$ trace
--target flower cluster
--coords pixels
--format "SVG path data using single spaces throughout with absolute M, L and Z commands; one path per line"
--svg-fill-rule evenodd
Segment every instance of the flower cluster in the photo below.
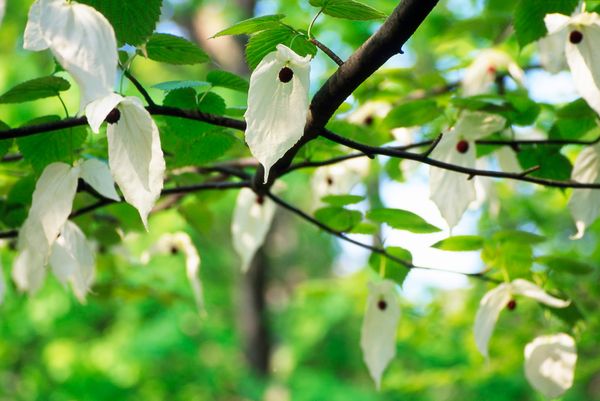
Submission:
M 29 214 L 19 233 L 18 249 L 19 253 L 13 268 L 13 277 L 20 289 L 33 292 L 39 288 L 45 275 L 45 266 L 49 263 L 60 282 L 70 281 L 78 298 L 82 301 L 93 278 L 94 260 L 92 251 L 80 229 L 72 223 L 67 221 L 76 192 L 78 179 L 82 178 L 102 196 L 119 201 L 119 197 L 114 188 L 115 181 L 122 192 L 124 199 L 139 211 L 144 226 L 148 226 L 147 217 L 162 191 L 165 165 L 157 126 L 138 98 L 123 97 L 113 92 L 117 74 L 117 44 L 113 28 L 106 18 L 92 7 L 72 1 L 60 0 L 36 0 L 30 9 L 24 36 L 24 49 L 37 51 L 49 49 L 60 64 L 74 78 L 80 89 L 80 113 L 84 113 L 93 132 L 98 133 L 102 122 L 107 120 L 108 158 L 109 167 L 97 160 L 88 160 L 73 167 L 63 163 L 53 163 L 46 168 L 38 180 Z

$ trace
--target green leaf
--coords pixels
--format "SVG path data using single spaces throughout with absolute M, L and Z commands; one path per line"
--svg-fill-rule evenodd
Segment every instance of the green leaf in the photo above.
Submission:
M 438 107 L 436 102 L 432 100 L 416 100 L 399 105 L 390 111 L 384 120 L 384 123 L 389 127 L 410 127 L 420 125 L 422 125 L 431 121 L 444 114 L 443 108 Z
M 481 255 L 482 261 L 491 268 L 506 269 L 512 276 L 523 277 L 527 275 L 533 263 L 533 255 L 531 245 L 527 243 L 515 242 L 486 242 Z
M 430 224 L 419 216 L 411 212 L 401 209 L 381 208 L 379 209 L 374 209 L 368 212 L 367 213 L 367 218 L 378 223 L 385 223 L 395 229 L 405 230 L 415 233 L 432 233 L 441 231 L 441 229 Z
M 560 146 L 529 146 L 520 150 L 517 154 L 518 160 L 523 169 L 528 169 L 537 166 L 541 167 L 537 170 L 529 175 L 533 176 L 559 180 L 569 180 L 571 175 L 572 167 L 571 163 L 567 157 L 560 153 Z
M 90 5 L 102 13 L 109 21 L 113 27 L 118 41 L 122 44 L 127 43 L 134 46 L 144 43 L 154 30 L 161 13 L 162 0 L 81 0 L 78 2 Z
M 345 209 L 340 207 L 325 207 L 317 210 L 314 215 L 317 220 L 338 232 L 345 232 L 349 231 L 359 223 L 362 219 L 362 213 L 358 211 Z
M 0 103 L 20 103 L 49 97 L 58 96 L 60 92 L 68 90 L 70 87 L 70 83 L 66 80 L 60 77 L 52 76 L 37 78 L 20 84 L 14 87 L 0 97 Z
M 593 267 L 589 265 L 572 259 L 567 257 L 559 256 L 540 256 L 535 259 L 535 262 L 544 265 L 553 270 L 561 272 L 569 273 L 575 275 L 585 275 L 590 273 L 594 271 Z
M 432 247 L 438 249 L 448 251 L 473 251 L 481 249 L 483 247 L 484 239 L 478 236 L 465 235 L 463 236 L 454 236 L 440 241 L 432 245 Z
M 365 4 L 352 0 L 309 0 L 310 4 L 316 7 L 320 7 L 325 14 L 333 17 L 354 20 L 368 20 L 385 18 L 386 15 L 379 11 Z
M 265 30 L 275 28 L 281 26 L 280 20 L 286 16 L 282 14 L 278 14 L 274 15 L 269 15 L 257 17 L 245 20 L 235 24 L 213 35 L 213 38 L 221 36 L 230 35 L 251 34 Z
M 396 282 L 397 284 L 402 285 L 410 269 L 405 265 L 381 255 L 377 253 L 372 253 L 369 259 L 369 265 L 373 270 L 379 274 L 383 273 L 383 278 L 390 279 Z M 394 257 L 404 261 L 412 265 L 412 254 L 404 248 L 391 246 L 386 248 L 385 249 L 387 253 Z
M 197 89 L 210 88 L 211 84 L 210 82 L 189 80 L 185 80 L 181 81 L 168 81 L 157 84 L 151 87 L 165 91 L 170 91 L 178 89 L 191 88 Z
M 379 231 L 379 226 L 369 222 L 363 221 L 357 225 L 349 232 L 355 234 L 374 235 L 378 233 Z
M 316 46 L 311 43 L 302 35 L 285 26 L 281 26 L 276 28 L 265 30 L 251 37 L 246 46 L 246 60 L 249 67 L 253 70 L 268 53 L 275 51 L 278 44 L 283 44 L 289 47 L 301 56 L 305 56 L 309 54 L 314 56 L 317 51 Z
M 547 32 L 544 21 L 544 15 L 551 13 L 559 13 L 567 15 L 571 14 L 579 2 L 579 0 L 548 0 L 542 1 L 520 0 L 516 7 L 514 14 L 514 25 L 518 42 L 521 47 L 533 42 L 546 35 Z
M 195 64 L 208 62 L 210 59 L 206 53 L 191 42 L 184 38 L 168 34 L 161 34 L 153 34 L 145 46 L 145 55 L 150 59 L 155 61 L 178 65 Z M 138 51 L 139 55 L 144 52 Z
M 492 240 L 500 242 L 513 242 L 526 244 L 531 245 L 539 244 L 547 239 L 544 237 L 533 233 L 517 230 L 504 230 L 496 232 L 492 237 Z
M 87 131 L 85 127 L 75 127 L 49 132 L 43 135 L 35 135 L 18 138 L 16 141 L 23 158 L 31 164 L 36 172 L 40 172 L 49 164 L 53 162 L 60 161 L 69 163 L 74 159 L 78 159 L 77 152 L 78 148 L 83 144 L 87 136 Z M 46 116 L 31 121 L 26 125 L 34 125 L 55 122 L 61 119 L 57 116 Z
M 207 81 L 216 87 L 222 87 L 241 92 L 246 93 L 249 88 L 249 84 L 247 80 L 235 74 L 226 71 L 216 70 L 208 73 L 207 77 Z
M 329 204 L 333 206 L 341 207 L 352 204 L 355 204 L 363 201 L 365 198 L 364 196 L 352 195 L 329 195 L 322 198 L 322 201 Z
M 218 115 L 224 115 L 226 111 L 226 104 L 224 99 L 218 95 L 212 92 L 207 92 L 198 94 L 198 106 L 199 110 L 205 113 L 213 114 Z

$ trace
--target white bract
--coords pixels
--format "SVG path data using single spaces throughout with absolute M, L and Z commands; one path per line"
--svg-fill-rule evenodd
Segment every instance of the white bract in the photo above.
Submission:
M 313 193 L 315 205 L 320 205 L 322 197 L 330 195 L 340 195 L 349 194 L 352 188 L 360 182 L 368 173 L 370 164 L 368 158 L 354 158 L 335 164 L 321 167 L 316 169 L 311 179 L 311 185 Z
M 583 237 L 586 227 L 593 223 L 600 214 L 600 191 L 596 189 L 574 189 L 568 204 L 569 208 L 577 229 L 577 234 L 571 238 L 576 239 Z M 587 147 L 582 150 L 575 161 L 571 176 L 572 180 L 583 183 L 600 183 L 600 145 Z
M 85 302 L 86 295 L 89 291 L 95 276 L 95 256 L 91 245 L 86 239 L 84 234 L 77 225 L 68 220 L 64 225 L 59 236 L 53 244 L 49 260 L 50 265 L 54 274 L 63 285 L 71 284 L 74 293 L 80 302 Z
M 119 110 L 120 116 L 117 122 L 108 124 L 107 133 L 110 170 L 126 201 L 137 209 L 146 228 L 148 223 L 147 217 L 159 197 L 163 187 L 165 164 L 158 128 L 152 118 L 139 99 L 135 97 L 123 97 L 112 92 L 107 96 L 94 101 L 85 108 L 85 113 L 93 132 L 98 133 L 101 124 L 113 109 Z
M 548 398 L 555 398 L 559 397 L 572 386 L 574 377 L 575 364 L 577 359 L 576 346 L 574 339 L 567 334 L 563 333 L 538 337 L 526 345 L 524 352 L 525 356 L 525 363 L 524 367 L 526 377 L 530 384 L 538 391 Z
M 361 331 L 361 339 L 360 343 L 363 354 L 363 358 L 376 385 L 377 389 L 380 389 L 382 375 L 388 364 L 394 357 L 396 353 L 396 334 L 400 315 L 400 311 L 395 283 L 390 280 L 383 280 L 379 282 L 372 282 L 368 284 L 369 292 L 365 313 Z
M 544 69 L 552 74 L 556 74 L 564 70 L 568 67 L 564 53 L 565 42 L 567 39 L 566 31 L 563 31 L 556 34 L 547 36 L 539 40 L 538 44 L 540 63 Z
M 201 260 L 199 254 L 190 237 L 186 232 L 177 232 L 176 233 L 163 235 L 153 247 L 150 251 L 148 256 L 155 253 L 169 253 L 175 251 L 180 251 L 184 253 L 186 264 L 186 274 L 192 288 L 198 310 L 201 314 L 205 313 L 203 290 L 199 275 Z
M 444 132 L 443 137 L 431 154 L 431 158 L 450 164 L 471 168 L 476 168 L 476 151 L 474 141 L 503 129 L 507 121 L 501 116 L 480 112 L 464 111 L 453 128 Z M 437 206 L 442 216 L 447 222 L 450 228 L 454 227 L 460 220 L 465 211 L 471 202 L 476 199 L 475 185 L 472 180 L 468 180 L 468 175 L 431 166 L 429 175 L 430 189 L 430 197 Z
M 596 48 L 600 37 L 600 16 L 596 13 L 583 13 L 575 14 L 571 17 L 556 13 L 546 15 L 544 20 L 550 36 L 559 36 L 563 39 L 565 56 L 572 75 L 575 86 L 580 95 L 584 98 L 591 108 L 600 114 L 600 56 Z
M 525 296 L 554 308 L 563 308 L 568 306 L 570 302 L 553 297 L 535 284 L 523 279 L 517 279 L 509 283 L 504 283 L 499 285 L 485 294 L 481 301 L 475 318 L 474 333 L 477 348 L 484 357 L 488 358 L 488 344 L 494 329 L 500 313 L 516 295 Z
M 310 56 L 302 57 L 284 45 L 278 44 L 277 50 L 266 55 L 251 75 L 248 96 L 248 106 L 245 116 L 247 127 L 245 133 L 245 138 L 252 154 L 264 167 L 264 181 L 267 182 L 271 167 L 302 137 L 308 111 L 309 99 L 309 90 Z
M 0 0 L 0 24 L 1 24 L 5 13 L 6 3 L 6 1 L 4 0 Z
M 231 224 L 232 238 L 234 249 L 240 257 L 242 261 L 242 271 L 247 271 L 258 248 L 262 245 L 269 230 L 276 210 L 275 203 L 266 197 L 258 197 L 250 188 L 243 188 L 238 195 Z
M 57 60 L 74 78 L 81 90 L 80 111 L 91 101 L 110 94 L 115 83 L 118 62 L 117 47 L 114 30 L 106 18 L 99 12 L 92 7 L 74 2 L 69 3 L 65 0 L 37 0 L 30 9 L 24 36 L 24 48 L 29 50 L 38 51 L 49 48 Z
M 73 225 L 65 226 L 72 209 L 72 204 L 76 193 L 78 179 L 86 177 L 92 179 L 87 183 L 100 194 L 111 199 L 120 200 L 114 189 L 114 183 L 106 165 L 92 159 L 73 166 L 60 162 L 51 163 L 45 168 L 37 182 L 32 197 L 32 204 L 27 217 L 20 230 L 17 245 L 18 254 L 14 262 L 12 273 L 13 278 L 20 290 L 33 293 L 41 287 L 46 274 L 45 268 L 54 251 L 61 253 L 55 260 L 59 265 L 54 264 L 54 270 L 61 281 L 72 281 L 77 296 L 81 299 L 93 277 L 89 272 L 90 268 L 88 254 L 82 233 Z M 57 247 L 53 247 L 60 235 L 61 239 Z M 83 271 L 73 273 L 75 266 Z M 70 265 L 66 267 L 67 257 L 70 257 Z M 77 273 L 81 277 L 74 277 Z
M 480 52 L 471 64 L 467 68 L 461 84 L 464 96 L 472 96 L 488 92 L 495 81 L 498 72 L 508 71 L 511 77 L 519 84 L 523 85 L 524 76 L 524 72 L 512 58 L 505 52 L 495 49 L 488 49 Z

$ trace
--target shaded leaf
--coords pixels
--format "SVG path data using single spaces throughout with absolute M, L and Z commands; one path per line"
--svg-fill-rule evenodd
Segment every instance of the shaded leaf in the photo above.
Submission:
M 60 77 L 52 76 L 38 78 L 19 84 L 0 96 L 0 103 L 18 103 L 56 96 L 58 96 L 60 92 L 68 90 L 71 86 L 68 81 Z

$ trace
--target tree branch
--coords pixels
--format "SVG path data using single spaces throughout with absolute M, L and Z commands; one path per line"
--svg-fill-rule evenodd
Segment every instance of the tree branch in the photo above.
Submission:
M 422 23 L 438 2 L 438 0 L 403 0 L 395 9 L 379 29 L 358 49 L 353 53 L 323 85 L 314 96 L 311 103 L 303 137 L 272 167 L 268 182 L 264 184 L 264 169 L 259 167 L 254 177 L 253 186 L 259 194 L 265 194 L 276 178 L 286 170 L 301 147 L 309 141 L 315 138 L 340 106 L 354 91 L 363 82 L 383 65 L 390 58 L 396 54 L 401 53 L 401 49 L 404 44 Z
M 470 177 L 479 176 L 497 178 L 503 178 L 533 183 L 549 187 L 564 188 L 573 188 L 600 189 L 600 183 L 582 183 L 574 181 L 565 181 L 527 176 L 531 171 L 516 173 L 512 173 L 475 169 L 447 163 L 423 155 L 395 149 L 383 147 L 375 147 L 359 143 L 340 136 L 330 131 L 323 129 L 321 136 L 335 142 L 365 153 L 383 155 L 391 157 L 416 161 L 436 167 L 456 172 L 465 174 Z

